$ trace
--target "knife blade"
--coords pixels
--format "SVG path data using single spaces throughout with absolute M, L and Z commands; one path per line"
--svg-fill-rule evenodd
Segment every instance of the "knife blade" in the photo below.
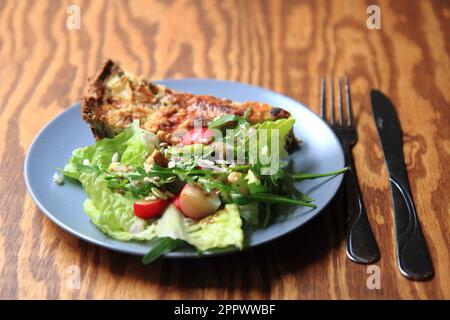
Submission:
M 394 221 L 396 237 L 397 255 L 397 261 L 400 272 L 409 279 L 416 280 L 426 280 L 434 276 L 434 271 L 432 262 L 423 233 L 421 229 L 409 184 L 407 172 L 404 162 L 402 130 L 394 107 L 390 99 L 381 92 L 377 90 L 371 90 L 371 99 L 373 115 L 380 139 L 387 167 L 394 210 Z

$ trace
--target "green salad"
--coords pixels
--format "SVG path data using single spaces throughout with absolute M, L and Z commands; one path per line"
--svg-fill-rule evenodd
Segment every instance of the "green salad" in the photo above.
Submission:
M 292 173 L 287 169 L 285 143 L 287 135 L 292 131 L 295 120 L 291 118 L 263 122 L 252 126 L 247 120 L 247 116 L 224 115 L 213 120 L 208 127 L 194 129 L 180 136 L 180 143 L 172 146 L 160 141 L 155 134 L 140 128 L 136 121 L 115 137 L 101 139 L 93 145 L 75 150 L 65 167 L 59 170 L 65 177 L 79 181 L 88 195 L 83 208 L 97 228 L 109 236 L 120 241 L 148 241 L 149 251 L 142 262 L 149 263 L 161 256 L 183 245 L 192 245 L 200 253 L 210 250 L 232 247 L 243 249 L 244 237 L 243 229 L 246 225 L 258 228 L 266 228 L 275 219 L 277 210 L 273 210 L 273 206 L 280 204 L 315 207 L 314 201 L 296 188 L 295 181 L 335 175 L 344 172 L 346 168 L 335 172 L 316 174 Z M 224 139 L 215 133 L 224 134 Z

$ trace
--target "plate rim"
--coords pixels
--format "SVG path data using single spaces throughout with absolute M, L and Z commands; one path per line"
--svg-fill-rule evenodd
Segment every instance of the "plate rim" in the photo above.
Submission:
M 55 215 L 51 214 L 39 200 L 31 187 L 29 176 L 30 155 L 36 147 L 36 143 L 39 138 L 54 122 L 65 114 L 81 106 L 81 101 L 77 101 L 59 113 L 43 126 L 34 137 L 29 147 L 24 160 L 24 164 L 23 173 L 26 187 L 34 202 L 37 206 L 44 214 L 48 218 L 59 227 L 70 234 L 82 240 L 97 246 L 113 251 L 136 256 L 143 256 L 143 254 L 135 251 L 127 251 L 126 249 L 114 247 L 110 244 L 92 238 L 75 230 L 68 225 L 60 221 Z M 299 225 L 281 234 L 279 234 L 271 238 L 252 245 L 245 246 L 241 249 L 235 248 L 220 249 L 219 251 L 206 252 L 202 254 L 198 254 L 194 252 L 172 252 L 163 256 L 163 258 L 180 259 L 192 258 L 213 257 L 232 254 L 238 254 L 271 242 L 286 236 L 306 225 L 324 211 L 335 197 L 342 184 L 343 176 L 340 175 L 333 178 L 338 180 L 337 186 L 333 193 L 321 208 L 314 214 L 308 217 Z M 182 82 L 186 81 L 201 82 L 211 82 L 251 87 L 256 89 L 265 91 L 278 98 L 286 99 L 298 105 L 313 116 L 322 122 L 330 131 L 336 143 L 343 159 L 344 154 L 343 149 L 336 135 L 327 122 L 316 114 L 304 104 L 288 96 L 257 85 L 250 84 L 237 81 L 206 78 L 171 78 L 152 81 L 156 83 L 167 82 Z M 121 242 L 123 241 L 115 240 Z

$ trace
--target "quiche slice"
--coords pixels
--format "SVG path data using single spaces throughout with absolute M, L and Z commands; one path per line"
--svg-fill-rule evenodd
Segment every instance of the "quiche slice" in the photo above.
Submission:
M 103 64 L 98 73 L 90 82 L 87 93 L 82 97 L 81 110 L 83 119 L 89 124 L 96 139 L 115 136 L 128 126 L 132 121 L 138 119 L 141 127 L 158 135 L 161 140 L 171 144 L 177 143 L 171 134 L 178 129 L 192 129 L 195 121 L 201 121 L 202 126 L 207 126 L 215 117 L 225 114 L 233 114 L 242 116 L 247 109 L 252 106 L 248 119 L 252 123 L 291 117 L 288 111 L 257 102 L 246 102 L 242 103 L 207 95 L 198 95 L 172 90 L 161 85 L 137 78 L 125 71 L 111 59 Z M 292 133 L 288 135 L 287 148 L 291 149 L 296 142 Z

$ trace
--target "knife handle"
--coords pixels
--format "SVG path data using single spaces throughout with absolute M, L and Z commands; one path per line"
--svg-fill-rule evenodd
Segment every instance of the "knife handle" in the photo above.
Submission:
M 357 263 L 368 264 L 375 262 L 380 258 L 380 252 L 369 222 L 359 186 L 350 148 L 345 148 L 344 152 L 347 164 L 349 169 L 344 176 L 347 205 L 346 243 L 346 251 L 348 258 Z
M 409 186 L 407 174 L 403 162 L 396 166 L 392 163 L 389 175 L 394 211 L 394 215 L 396 239 L 398 262 L 398 266 L 402 274 L 409 279 L 416 280 L 426 280 L 431 278 L 434 274 L 433 264 L 421 228 L 412 198 L 412 194 Z

